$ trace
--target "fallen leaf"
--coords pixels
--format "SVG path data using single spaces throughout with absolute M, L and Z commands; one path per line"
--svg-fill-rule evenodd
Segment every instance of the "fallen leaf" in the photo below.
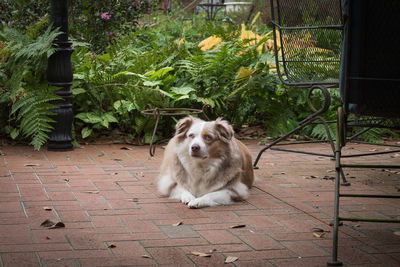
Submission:
M 122 159 L 116 159 L 118 158 L 112 160 L 116 161 L 122 161 Z
M 178 222 L 174 224 L 171 225 L 175 226 L 178 226 L 184 224 L 182 222 Z
M 135 174 L 140 177 L 144 177 L 144 173 L 143 172 L 139 172 Z
M 98 157 L 102 157 L 106 154 L 103 153 L 101 154 L 99 154 Z
M 65 178 L 64 181 L 69 182 L 69 179 L 67 178 Z
M 148 255 L 142 255 L 142 258 L 152 258 Z
M 209 253 L 212 253 L 218 250 L 214 248 L 210 250 Z
M 191 251 L 192 254 L 197 256 L 204 257 L 211 257 L 211 254 L 208 254 L 200 252 L 193 251 L 192 253 Z
M 225 259 L 225 263 L 230 263 L 234 262 L 239 258 L 234 256 L 229 256 Z
M 84 193 L 93 194 L 99 194 L 99 191 L 84 191 Z
M 32 166 L 30 167 L 34 166 L 38 166 L 41 164 L 27 163 L 29 164 L 24 164 L 24 166 Z
M 316 179 L 317 177 L 312 175 L 308 177 L 305 177 L 305 179 Z
M 48 236 L 46 236 L 46 239 L 48 240 L 52 239 Z
M 43 207 L 43 209 L 47 211 L 51 211 L 53 209 L 49 207 Z
M 400 157 L 400 154 L 398 153 L 393 154 L 395 155 L 391 155 L 392 158 L 396 158 Z
M 124 150 L 133 150 L 131 148 L 127 147 L 122 147 L 119 149 Z
M 313 228 L 312 231 L 315 232 L 325 232 L 325 230 L 320 228 Z
M 400 236 L 400 231 L 395 231 L 397 232 L 393 232 L 394 235 Z
M 115 248 L 117 246 L 115 244 L 111 244 L 107 247 L 110 248 Z
M 50 229 L 65 228 L 65 224 L 62 222 L 57 222 L 57 223 L 50 227 L 48 228 Z
M 49 227 L 54 225 L 56 224 L 52 221 L 48 219 L 47 219 L 43 222 L 42 222 L 40 226 L 45 227 Z
M 281 172 L 281 174 L 287 174 L 285 172 Z
M 313 235 L 314 236 L 318 238 L 322 238 L 325 234 L 325 232 L 320 233 L 314 232 Z
M 321 179 L 328 180 L 335 180 L 335 177 L 331 176 L 325 176 Z
M 133 199 L 128 199 L 133 202 L 138 202 L 139 201 L 138 198 L 131 198 Z
M 368 151 L 373 152 L 377 151 L 377 149 L 371 149 Z
M 332 172 L 335 172 L 335 170 L 331 169 L 326 171 L 329 173 Z
M 237 228 L 242 228 L 247 226 L 244 224 L 237 224 L 239 225 L 234 225 L 229 228 L 234 228 L 232 229 Z

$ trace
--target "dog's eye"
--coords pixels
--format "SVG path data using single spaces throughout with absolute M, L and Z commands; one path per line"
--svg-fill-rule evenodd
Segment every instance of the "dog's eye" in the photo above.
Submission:
M 196 136 L 192 133 L 191 132 L 188 136 L 188 137 L 193 138 Z
M 204 139 L 207 141 L 211 141 L 212 139 L 213 138 L 209 135 L 204 135 Z

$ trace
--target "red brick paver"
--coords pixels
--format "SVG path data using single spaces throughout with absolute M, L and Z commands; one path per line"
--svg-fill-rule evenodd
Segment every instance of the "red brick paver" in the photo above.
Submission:
M 90 145 L 67 152 L 33 151 L 31 147 L 2 145 L 0 149 L 0 266 L 175 266 L 324 266 L 330 258 L 332 243 L 332 230 L 329 224 L 332 219 L 334 182 L 330 177 L 334 176 L 334 161 L 328 158 L 275 151 L 265 151 L 259 163 L 260 169 L 255 171 L 257 178 L 248 200 L 233 205 L 207 208 L 195 210 L 175 201 L 162 197 L 157 193 L 155 180 L 164 151 L 158 147 L 155 159 L 148 156 L 148 146 L 106 145 Z M 400 225 L 369 223 L 345 222 L 340 228 L 339 243 L 339 256 L 346 266 L 400 266 Z M 380 194 L 385 193 L 396 193 L 400 191 L 399 172 L 381 169 L 369 170 L 344 170 L 353 186 L 341 188 L 345 192 Z M 342 199 L 341 215 L 350 216 L 374 216 L 378 218 L 400 218 L 399 200 L 372 199 Z M 400 163 L 398 155 L 385 155 L 351 160 L 357 162 L 386 163 Z M 46 219 L 65 222 L 65 228 L 49 229 L 40 225 Z M 346 146 L 345 153 L 372 150 L 368 145 L 350 145 Z M 324 144 L 302 146 L 310 151 L 329 152 L 329 147 Z M 247 143 L 254 157 L 262 147 L 252 141 Z M 313 235 L 314 228 L 324 229 L 327 233 L 320 237 Z M 237 261 L 229 264 L 223 264 L 227 256 L 239 257 Z M 193 252 L 208 253 L 211 257 L 196 256 Z M 237 228 L 231 226 L 245 225 Z

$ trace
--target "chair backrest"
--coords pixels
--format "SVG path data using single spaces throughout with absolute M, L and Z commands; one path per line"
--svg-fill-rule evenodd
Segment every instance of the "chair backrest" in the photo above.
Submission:
M 274 28 L 275 52 L 278 73 L 283 83 L 296 86 L 308 86 L 316 84 L 327 85 L 337 85 L 339 79 L 340 61 L 340 57 L 342 49 L 342 35 L 343 25 L 342 21 L 341 0 L 271 0 L 271 15 Z
M 346 109 L 355 114 L 382 117 L 400 117 L 400 17 L 400 0 L 344 0 L 343 5 L 343 9 L 345 13 L 344 50 L 342 57 L 341 80 L 341 92 Z

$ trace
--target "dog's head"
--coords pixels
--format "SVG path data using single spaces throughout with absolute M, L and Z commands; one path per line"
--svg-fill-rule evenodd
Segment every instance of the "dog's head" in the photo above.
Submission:
M 177 137 L 179 144 L 183 146 L 191 157 L 198 159 L 215 158 L 221 157 L 225 152 L 227 146 L 234 136 L 234 132 L 232 126 L 226 121 L 219 118 L 217 120 L 208 122 L 192 117 L 187 117 L 182 119 L 177 123 L 175 136 Z

